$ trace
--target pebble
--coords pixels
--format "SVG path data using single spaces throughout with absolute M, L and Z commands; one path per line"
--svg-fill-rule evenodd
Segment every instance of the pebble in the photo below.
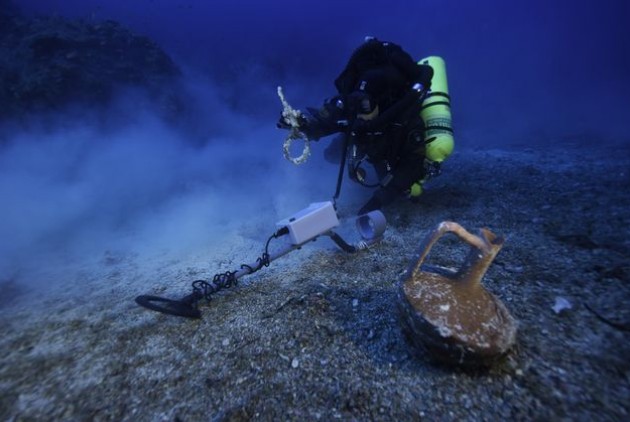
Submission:
M 558 314 L 562 313 L 564 310 L 568 310 L 572 309 L 572 304 L 565 298 L 560 296 L 556 296 L 558 297 L 555 297 L 555 302 L 552 308 L 555 313 Z
M 463 398 L 463 404 L 465 409 L 469 410 L 473 407 L 473 403 L 471 399 L 466 395 Z
M 297 358 L 293 358 L 292 362 L 291 363 L 291 367 L 294 368 L 298 368 L 299 364 L 299 360 Z
M 227 338 L 222 341 L 222 346 L 226 347 L 227 346 L 230 344 L 230 340 Z
M 357 307 L 359 303 L 358 298 L 357 300 L 356 298 L 352 300 L 352 307 L 355 308 Z
M 518 266 L 514 265 L 516 266 L 509 266 L 505 269 L 508 271 L 514 273 L 521 273 L 524 271 L 524 267 L 522 266 Z

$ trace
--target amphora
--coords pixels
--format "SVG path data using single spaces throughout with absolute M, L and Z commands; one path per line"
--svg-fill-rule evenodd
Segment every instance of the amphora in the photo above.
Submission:
M 398 298 L 403 326 L 415 346 L 428 351 L 439 361 L 465 366 L 486 366 L 505 354 L 515 342 L 517 323 L 500 300 L 482 286 L 481 280 L 504 243 L 504 239 L 497 236 L 487 229 L 481 229 L 478 237 L 470 233 L 457 223 L 447 221 L 439 224 L 423 241 L 416 260 L 402 277 L 398 293 Z M 433 245 L 446 233 L 453 233 L 470 245 L 470 250 L 461 268 L 456 271 L 442 269 L 431 271 L 423 264 Z

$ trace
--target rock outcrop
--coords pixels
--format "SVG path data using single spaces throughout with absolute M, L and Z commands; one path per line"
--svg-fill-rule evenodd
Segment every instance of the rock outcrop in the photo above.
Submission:
M 169 108 L 177 107 L 176 94 L 172 85 L 180 73 L 178 68 L 165 52 L 154 42 L 146 37 L 137 35 L 114 21 L 94 22 L 82 20 L 71 20 L 59 17 L 29 18 L 18 15 L 9 2 L 3 1 L 0 5 L 0 119 L 26 113 L 59 109 L 70 103 L 91 104 L 102 104 L 110 100 L 119 87 L 139 88 L 145 91 L 162 106 Z

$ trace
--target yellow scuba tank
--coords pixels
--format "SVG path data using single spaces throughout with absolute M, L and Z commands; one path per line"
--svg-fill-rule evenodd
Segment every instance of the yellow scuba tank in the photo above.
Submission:
M 454 146 L 454 142 L 451 117 L 450 102 L 450 98 L 448 90 L 447 78 L 444 60 L 440 57 L 435 56 L 430 56 L 419 61 L 420 64 L 432 66 L 434 73 L 431 84 L 431 90 L 425 98 L 422 105 L 421 116 L 425 124 L 425 134 L 426 156 L 430 160 L 438 162 L 442 162 L 452 153 Z
M 454 147 L 454 143 L 447 78 L 444 60 L 440 57 L 436 56 L 430 56 L 418 61 L 419 64 L 432 66 L 434 73 L 431 84 L 431 89 L 422 103 L 421 116 L 425 125 L 425 133 L 424 137 L 425 149 L 425 155 L 428 160 L 439 163 L 443 162 L 453 151 Z M 425 180 L 420 180 L 412 185 L 410 191 L 411 196 L 419 196 L 422 192 L 422 184 Z

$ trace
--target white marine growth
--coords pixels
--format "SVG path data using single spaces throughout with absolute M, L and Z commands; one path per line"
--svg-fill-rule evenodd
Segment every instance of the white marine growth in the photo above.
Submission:
M 277 87 L 277 92 L 283 107 L 282 116 L 285 122 L 291 126 L 290 132 L 284 142 L 283 147 L 284 157 L 289 161 L 296 165 L 299 165 L 305 162 L 310 155 L 310 142 L 306 135 L 299 130 L 299 120 L 302 115 L 300 111 L 291 107 L 284 96 L 281 85 Z M 302 154 L 296 158 L 290 156 L 290 147 L 295 139 L 304 139 L 304 148 Z

